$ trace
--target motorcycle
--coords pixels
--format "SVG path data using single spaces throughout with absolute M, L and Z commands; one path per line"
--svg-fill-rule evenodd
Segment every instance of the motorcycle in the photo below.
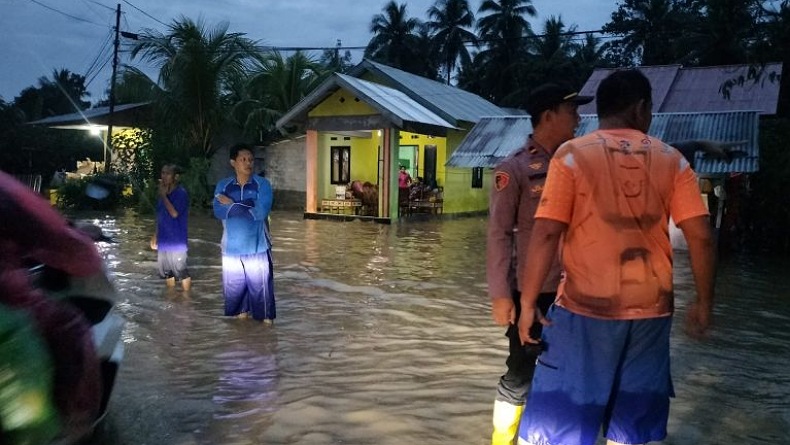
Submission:
M 89 277 L 74 277 L 44 265 L 36 264 L 28 267 L 28 276 L 34 287 L 43 291 L 46 296 L 66 303 L 79 311 L 90 324 L 94 348 L 100 361 L 101 401 L 98 414 L 86 428 L 81 428 L 78 434 L 66 434 L 61 424 L 58 431 L 52 431 L 59 422 L 51 420 L 57 416 L 52 411 L 52 401 L 36 399 L 35 403 L 29 402 L 31 391 L 18 391 L 20 401 L 15 401 L 10 396 L 3 401 L 12 406 L 0 422 L 0 443 L 32 445 L 41 438 L 55 436 L 54 441 L 50 441 L 50 445 L 71 445 L 87 439 L 92 436 L 106 416 L 119 368 L 124 355 L 123 331 L 124 321 L 116 309 L 117 295 L 107 270 Z M 77 227 L 97 242 L 112 241 L 104 236 L 100 228 L 82 225 Z M 20 363 L 17 368 L 26 369 L 28 378 L 32 369 L 52 370 L 35 363 L 36 357 L 32 353 L 29 364 Z M 9 433 L 11 421 L 15 418 L 23 418 L 28 416 L 29 424 Z M 28 328 L 29 336 L 25 339 L 30 345 L 21 347 L 36 351 L 32 345 L 38 345 L 35 332 Z M 0 395 L 5 388 L 13 387 L 11 379 L 4 381 L 0 375 Z M 36 421 L 33 414 L 37 409 L 40 417 Z M 51 389 L 51 385 L 43 384 L 38 387 Z M 6 341 L 2 347 L 14 346 Z M 17 371 L 20 381 L 24 374 Z M 42 345 L 38 351 L 47 351 Z M 19 356 L 19 363 L 25 359 Z M 43 395 L 51 399 L 51 395 Z M 16 346 L 21 346 L 18 340 Z

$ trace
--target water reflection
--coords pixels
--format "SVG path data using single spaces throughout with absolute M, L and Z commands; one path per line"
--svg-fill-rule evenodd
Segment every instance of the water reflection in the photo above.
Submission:
M 154 221 L 131 214 L 116 218 L 100 217 L 101 225 L 120 241 L 105 250 L 123 297 L 121 308 L 127 321 L 127 355 L 114 398 L 107 430 L 93 443 L 134 444 L 487 444 L 495 384 L 504 367 L 506 340 L 501 329 L 491 323 L 485 289 L 485 219 L 477 218 L 384 225 L 356 221 L 343 223 L 302 219 L 300 214 L 276 213 L 272 221 L 278 318 L 274 329 L 253 322 L 227 319 L 222 314 L 219 223 L 208 215 L 191 214 L 189 266 L 194 279 L 191 294 L 167 293 L 155 272 L 156 254 L 147 247 Z M 790 322 L 790 261 L 741 257 L 724 260 L 720 270 L 716 330 L 710 343 L 694 343 L 680 334 L 680 317 L 673 335 L 673 370 L 678 396 L 672 405 L 669 444 L 790 443 L 789 326 Z M 692 286 L 687 257 L 677 257 L 678 306 L 681 318 Z

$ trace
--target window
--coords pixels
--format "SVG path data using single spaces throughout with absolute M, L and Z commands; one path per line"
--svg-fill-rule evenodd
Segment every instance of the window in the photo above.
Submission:
M 348 184 L 350 181 L 350 149 L 349 145 L 344 147 L 331 147 L 331 184 Z
M 483 188 L 483 167 L 474 167 L 472 170 L 472 181 L 471 188 Z

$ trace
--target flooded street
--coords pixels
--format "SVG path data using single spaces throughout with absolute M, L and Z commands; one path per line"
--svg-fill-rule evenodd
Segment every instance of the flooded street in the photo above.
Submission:
M 485 284 L 485 218 L 407 222 L 389 226 L 370 223 L 303 220 L 301 213 L 274 212 L 272 222 L 278 319 L 273 328 L 248 320 L 228 319 L 222 315 L 220 248 L 221 225 L 208 214 L 191 214 L 189 265 L 194 287 L 188 295 L 179 290 L 168 292 L 155 274 L 156 253 L 147 248 L 154 224 L 150 216 L 101 217 L 97 222 L 120 243 L 102 246 L 122 300 L 120 310 L 127 323 L 125 333 L 126 353 L 105 427 L 90 444 L 145 445 L 364 444 L 484 444 L 489 441 L 491 412 L 497 379 L 504 370 L 507 342 L 502 329 L 491 322 Z M 673 373 L 677 395 L 672 405 L 667 444 L 790 444 L 790 261 L 733 257 L 721 262 L 714 334 L 709 343 L 693 343 L 682 334 L 678 317 L 673 334 Z M 692 290 L 687 258 L 676 256 L 679 317 Z

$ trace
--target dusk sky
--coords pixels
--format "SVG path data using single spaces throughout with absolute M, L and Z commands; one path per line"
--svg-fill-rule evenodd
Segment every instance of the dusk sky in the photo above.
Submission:
M 39 77 L 51 77 L 52 70 L 64 68 L 87 77 L 90 101 L 94 103 L 104 97 L 111 75 L 112 38 L 117 1 L 99 0 L 0 0 L 0 28 L 4 32 L 0 44 L 0 97 L 8 103 L 25 88 L 36 84 Z M 247 37 L 264 45 L 279 47 L 333 47 L 340 38 L 344 47 L 365 47 L 370 39 L 369 25 L 373 16 L 381 12 L 387 0 L 121 0 L 121 30 L 138 33 L 147 28 L 166 32 L 166 26 L 182 15 L 195 20 L 202 19 L 209 29 L 224 21 L 229 23 L 229 31 L 245 33 Z M 536 32 L 542 31 L 544 19 L 560 15 L 566 25 L 576 25 L 578 30 L 597 30 L 610 19 L 611 14 L 616 8 L 616 0 L 532 0 L 539 17 L 528 19 Z M 409 16 L 427 19 L 426 11 L 435 0 L 402 0 L 397 3 L 406 3 Z M 362 50 L 351 50 L 355 63 L 362 57 Z M 134 60 L 131 64 L 151 73 L 140 61 Z M 471 6 L 475 12 L 482 1 L 470 0 Z M 121 54 L 120 63 L 129 63 L 128 55 Z

